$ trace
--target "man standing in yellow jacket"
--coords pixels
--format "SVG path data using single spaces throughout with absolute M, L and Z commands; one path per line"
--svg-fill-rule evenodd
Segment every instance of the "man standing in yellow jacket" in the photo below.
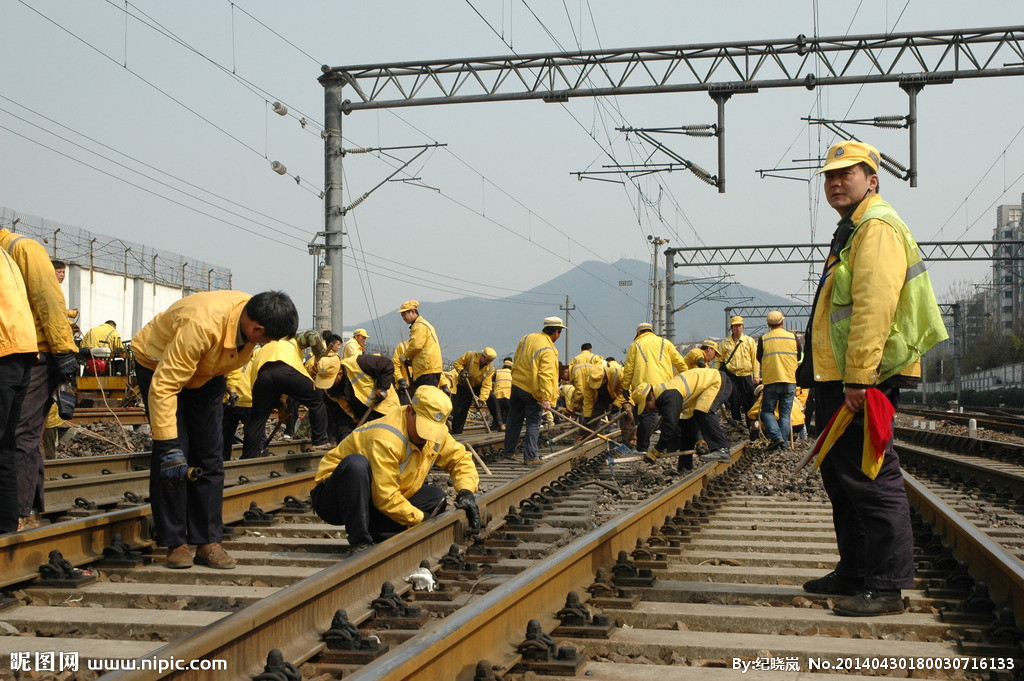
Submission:
M 914 587 L 911 521 L 903 477 L 890 434 L 882 452 L 864 448 L 866 401 L 886 400 L 898 408 L 900 388 L 916 387 L 920 374 L 920 356 L 947 336 L 928 276 L 913 236 L 893 208 L 878 195 L 880 154 L 872 145 L 850 140 L 835 144 L 826 155 L 824 190 L 828 203 L 840 216 L 814 301 L 806 342 L 808 350 L 797 372 L 798 383 L 814 390 L 816 424 L 820 430 L 843 408 L 856 415 L 819 466 L 824 486 L 832 504 L 834 525 L 840 559 L 832 573 L 804 584 L 806 592 L 843 597 L 836 600 L 832 611 L 843 616 L 871 616 L 903 613 L 901 589 Z M 871 476 L 865 469 L 865 458 L 870 465 Z M 890 424 L 874 423 L 876 429 Z
M 740 424 L 744 424 L 744 415 L 754 401 L 753 391 L 760 374 L 760 369 L 756 353 L 756 341 L 744 333 L 744 319 L 740 316 L 733 316 L 730 321 L 731 333 L 720 344 L 719 350 L 720 360 L 720 369 L 724 370 L 733 384 L 733 388 L 729 403 L 732 419 Z
M 18 481 L 18 463 L 15 436 L 16 430 L 21 420 L 21 411 L 33 364 L 38 352 L 34 320 L 21 270 L 4 248 L 0 248 L 0 534 L 17 531 L 19 526 Z
M 35 325 L 38 358 L 30 371 L 30 378 L 21 407 L 21 416 L 14 434 L 17 458 L 18 499 L 20 523 L 23 530 L 37 525 L 40 512 L 44 510 L 44 459 L 40 444 L 47 415 L 57 387 L 63 382 L 76 383 L 79 373 L 77 350 L 67 312 L 67 306 L 51 260 L 43 245 L 31 238 L 0 229 L 0 248 L 7 252 L 21 273 Z
M 465 510 L 471 530 L 480 530 L 482 518 L 474 496 L 480 480 L 469 451 L 449 434 L 445 424 L 452 408 L 450 399 L 434 386 L 423 386 L 413 395 L 411 404 L 391 411 L 383 417 L 358 428 L 334 449 L 326 453 L 319 464 L 311 497 L 315 512 L 328 523 L 345 526 L 348 542 L 352 550 L 387 539 L 443 510 L 447 504 L 444 489 L 426 483 L 427 475 L 435 465 L 448 473 L 456 493 L 456 507 Z
M 770 331 L 757 340 L 757 358 L 760 364 L 762 384 L 760 419 L 764 426 L 765 433 L 771 442 L 766 451 L 786 450 L 790 439 L 791 413 L 795 396 L 796 369 L 801 351 L 800 344 L 795 335 L 783 328 L 784 316 L 778 309 L 768 313 L 766 321 Z M 776 418 L 776 406 L 780 415 Z
M 525 419 L 526 433 L 523 444 L 524 458 L 527 465 L 540 465 L 538 446 L 542 412 L 550 410 L 558 398 L 559 365 L 558 352 L 554 345 L 566 327 L 559 317 L 548 317 L 543 320 L 542 332 L 525 335 L 519 343 L 513 359 L 512 376 L 512 386 L 503 452 L 505 458 L 515 458 L 515 450 Z
M 410 300 L 403 303 L 398 311 L 404 321 L 410 325 L 410 336 L 405 348 L 405 363 L 409 367 L 412 380 L 409 387 L 410 392 L 414 393 L 419 386 L 424 385 L 438 386 L 442 369 L 442 356 L 438 337 L 434 328 L 418 311 L 419 301 Z
M 365 352 L 365 346 L 366 342 L 369 337 L 365 329 L 359 328 L 353 332 L 353 336 L 344 346 L 342 354 L 342 359 L 346 359 L 350 357 L 360 355 Z
M 633 391 L 641 383 L 658 384 L 669 380 L 677 373 L 686 369 L 682 356 L 671 342 L 654 334 L 651 324 L 645 322 L 636 326 L 636 335 L 628 350 L 622 376 L 623 392 Z M 655 410 L 644 411 L 641 405 L 637 404 L 636 448 L 643 453 L 649 448 L 650 437 L 658 423 L 659 415 Z
M 194 562 L 218 569 L 232 569 L 237 562 L 222 549 L 224 468 L 223 463 L 222 402 L 226 389 L 225 373 L 248 362 L 256 345 L 295 334 L 299 316 L 290 298 L 283 292 L 266 292 L 253 296 L 237 291 L 216 291 L 193 294 L 176 302 L 155 317 L 132 338 L 138 383 L 152 429 L 153 441 L 150 475 L 150 499 L 158 545 L 170 548 L 165 565 L 177 569 L 192 567 L 193 559 L 187 544 L 198 544 Z
M 512 384 L 512 358 L 505 357 L 501 368 L 496 369 L 492 382 L 493 386 L 492 391 L 487 401 L 487 406 L 492 418 L 492 430 L 504 429 L 507 416 Z

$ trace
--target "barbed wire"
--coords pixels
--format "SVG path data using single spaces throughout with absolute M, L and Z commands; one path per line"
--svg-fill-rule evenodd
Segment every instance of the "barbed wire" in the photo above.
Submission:
M 231 288 L 232 273 L 229 269 L 143 244 L 94 233 L 76 226 L 20 212 L 0 206 L 0 227 L 34 238 L 44 245 L 52 258 L 90 270 L 139 279 L 194 291 L 222 290 Z

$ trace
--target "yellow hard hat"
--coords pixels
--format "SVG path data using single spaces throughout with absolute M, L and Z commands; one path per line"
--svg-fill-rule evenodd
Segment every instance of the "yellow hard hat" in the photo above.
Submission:
M 491 347 L 485 347 L 482 352 L 484 356 L 492 360 L 496 358 L 497 354 L 496 350 Z
M 744 321 L 743 316 L 733 316 L 730 320 L 730 326 L 739 325 L 743 325 Z
M 414 310 L 418 309 L 419 303 L 417 300 L 408 300 L 403 303 L 397 312 L 401 313 L 407 311 Z
M 785 320 L 784 316 L 781 311 L 777 310 L 773 310 L 767 315 L 766 320 L 769 325 L 776 325 L 780 324 Z
M 864 162 L 877 172 L 880 160 L 880 153 L 874 146 L 855 140 L 846 140 L 833 145 L 829 150 L 825 160 L 825 165 L 815 174 L 819 174 L 855 165 Z
M 716 341 L 708 339 L 702 342 L 700 346 L 702 349 L 709 348 L 714 349 L 718 353 L 718 345 Z
M 353 333 L 353 336 L 362 336 L 368 339 L 370 338 L 367 333 L 365 329 L 361 328 L 357 328 Z

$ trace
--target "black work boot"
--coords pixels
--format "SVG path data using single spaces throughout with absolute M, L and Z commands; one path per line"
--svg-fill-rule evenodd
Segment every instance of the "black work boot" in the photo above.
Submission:
M 864 589 L 859 583 L 848 580 L 840 576 L 834 571 L 825 576 L 806 582 L 803 586 L 803 590 L 813 594 L 840 596 L 854 596 L 860 593 Z
M 904 605 L 900 590 L 885 590 L 867 589 L 854 596 L 838 600 L 833 606 L 833 611 L 836 615 L 855 617 L 862 617 L 899 614 L 904 613 Z

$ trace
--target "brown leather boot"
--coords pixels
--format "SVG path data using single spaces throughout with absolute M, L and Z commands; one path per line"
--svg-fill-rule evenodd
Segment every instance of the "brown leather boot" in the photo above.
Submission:
M 236 567 L 237 561 L 227 554 L 219 542 L 205 544 L 200 544 L 197 549 L 195 563 L 217 569 L 232 569 Z
M 192 555 L 187 545 L 182 544 L 169 551 L 166 560 L 166 567 L 173 569 L 183 569 L 192 567 L 194 563 Z

